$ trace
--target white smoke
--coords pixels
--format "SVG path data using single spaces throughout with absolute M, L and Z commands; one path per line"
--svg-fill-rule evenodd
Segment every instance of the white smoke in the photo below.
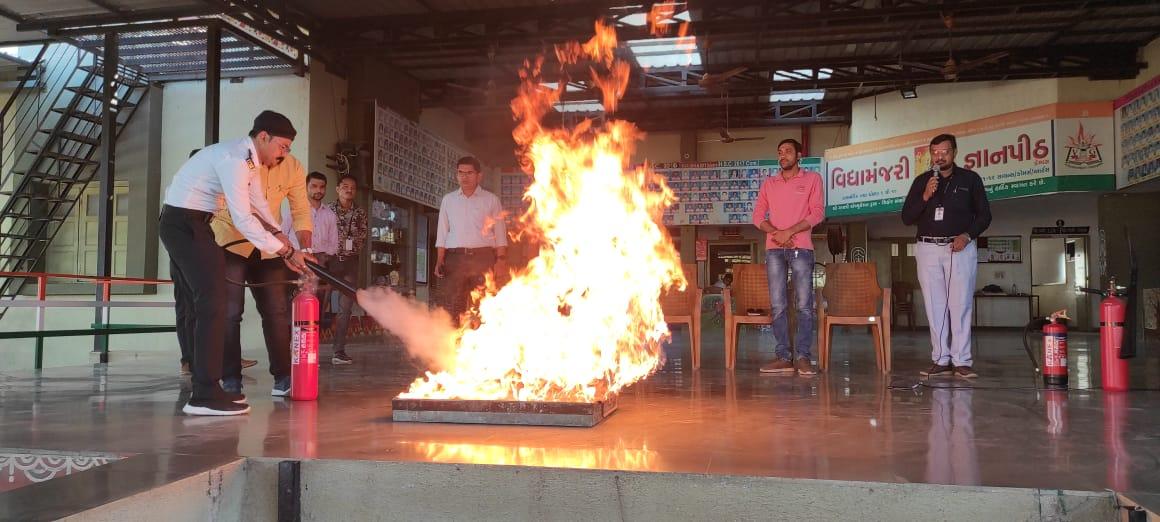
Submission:
M 357 301 L 379 324 L 402 340 L 409 355 L 433 371 L 449 370 L 455 359 L 455 348 L 453 340 L 457 329 L 453 327 L 450 315 L 441 308 L 429 309 L 427 303 L 411 299 L 387 288 L 376 287 L 369 289 L 360 289 L 357 293 Z

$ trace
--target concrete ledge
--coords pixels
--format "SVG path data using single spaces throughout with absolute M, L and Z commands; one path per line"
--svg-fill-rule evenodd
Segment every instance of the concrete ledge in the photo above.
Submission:
M 241 520 L 243 493 L 247 483 L 243 461 L 239 460 L 208 471 L 191 476 L 64 518 L 63 520 L 76 520 L 121 522 L 135 520 L 179 521 L 188 520 Z M 276 513 L 271 513 L 250 520 L 273 520 Z
M 602 471 L 508 466 L 356 461 L 315 460 L 302 462 L 302 520 L 370 520 L 387 518 L 409 520 L 796 520 L 1054 520 L 1096 521 L 1117 520 L 1116 500 L 1111 492 L 1097 492 L 834 481 L 689 474 Z M 264 473 L 276 468 L 276 461 L 270 461 Z

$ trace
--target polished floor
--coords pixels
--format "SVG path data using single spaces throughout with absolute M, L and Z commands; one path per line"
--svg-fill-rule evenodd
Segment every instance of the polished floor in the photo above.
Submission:
M 422 461 L 786 477 L 900 483 L 926 483 L 1130 492 L 1145 497 L 1160 493 L 1160 367 L 1154 346 L 1132 362 L 1134 391 L 1109 395 L 1098 390 L 1097 337 L 1091 333 L 1071 335 L 1072 391 L 1042 391 L 1016 331 L 976 332 L 977 380 L 943 378 L 920 381 L 916 371 L 929 364 L 926 332 L 895 331 L 893 375 L 875 371 L 869 336 L 858 330 L 835 330 L 834 367 L 815 378 L 759 375 L 755 368 L 771 355 L 768 333 L 748 328 L 743 335 L 737 370 L 724 371 L 719 327 L 707 326 L 702 370 L 688 368 L 687 335 L 678 328 L 663 371 L 623 392 L 619 410 L 596 428 L 452 425 L 391 422 L 390 402 L 419 372 L 390 340 L 365 342 L 353 347 L 354 366 L 323 366 L 320 400 L 305 404 L 269 397 L 271 378 L 259 367 L 249 369 L 244 383 L 253 411 L 240 418 L 189 418 L 179 412 L 188 395 L 188 380 L 177 376 L 175 358 L 33 371 L 0 372 L 0 452 L 50 452 L 92 455 L 130 455 L 152 459 L 143 469 L 156 482 L 159 462 L 215 462 L 239 456 Z M 136 467 L 116 462 L 108 466 L 130 475 Z M 0 489 L 0 517 L 9 494 Z

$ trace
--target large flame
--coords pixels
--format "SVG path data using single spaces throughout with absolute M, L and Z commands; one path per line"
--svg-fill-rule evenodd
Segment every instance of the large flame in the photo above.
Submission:
M 641 134 L 630 122 L 612 120 L 598 124 L 589 119 L 572 128 L 547 128 L 542 123 L 564 92 L 565 80 L 554 91 L 541 86 L 543 58 L 526 62 L 521 74 L 522 85 L 511 107 L 518 123 L 513 135 L 520 148 L 520 162 L 535 178 L 525 197 L 530 208 L 519 220 L 521 233 L 540 244 L 539 254 L 497 291 L 490 276 L 487 288 L 476 292 L 472 314 L 477 327 L 460 329 L 453 356 L 438 373 L 428 372 L 400 397 L 417 398 L 585 402 L 597 401 L 654 372 L 661 363 L 661 345 L 669 336 L 658 299 L 664 288 L 685 286 L 677 254 L 660 224 L 663 211 L 675 198 L 662 179 L 648 167 L 628 168 L 629 159 Z M 562 67 L 587 62 L 595 84 L 602 92 L 606 114 L 611 113 L 628 85 L 630 67 L 615 56 L 617 42 L 614 30 L 599 23 L 591 41 L 557 46 L 556 56 Z

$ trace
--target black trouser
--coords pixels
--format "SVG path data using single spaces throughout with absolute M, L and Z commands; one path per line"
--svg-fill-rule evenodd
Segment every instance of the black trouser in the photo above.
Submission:
M 192 365 L 193 359 L 193 341 L 191 337 L 194 327 L 194 318 L 189 293 L 181 284 L 174 284 L 173 290 L 175 303 L 176 329 L 181 355 L 180 363 Z M 170 259 L 170 274 L 176 274 L 179 270 L 176 264 Z
M 289 286 L 284 283 L 250 289 L 262 321 L 263 333 L 270 362 L 269 372 L 277 379 L 290 375 L 290 356 L 291 322 L 289 300 Z M 282 258 L 262 259 L 259 251 L 255 249 L 248 258 L 225 251 L 225 277 L 233 281 L 257 284 L 294 279 L 294 275 L 286 266 Z M 241 378 L 241 324 L 245 306 L 245 296 L 244 287 L 228 283 L 226 290 L 227 299 L 226 332 L 223 365 L 223 378 Z
M 457 325 L 459 317 L 469 308 L 471 291 L 480 286 L 484 283 L 484 275 L 493 268 L 496 261 L 496 253 L 494 248 L 478 248 L 474 249 L 446 249 L 444 261 L 444 277 L 440 284 L 442 296 L 441 300 Z
M 346 338 L 354 300 L 345 294 L 340 292 L 340 308 L 335 325 L 335 338 L 332 349 L 336 353 L 345 351 Z M 359 257 L 358 255 L 340 260 L 337 256 L 331 257 L 328 267 L 329 272 L 356 287 L 358 278 Z
M 193 320 L 177 324 L 179 341 L 183 335 L 192 347 L 191 379 L 193 387 L 192 399 L 199 400 L 215 399 L 220 391 L 225 324 L 226 302 L 223 250 L 218 246 L 209 222 L 213 214 L 165 205 L 159 221 L 159 236 L 170 257 L 174 271 L 171 275 L 175 285 L 179 285 L 189 307 L 187 311 Z

